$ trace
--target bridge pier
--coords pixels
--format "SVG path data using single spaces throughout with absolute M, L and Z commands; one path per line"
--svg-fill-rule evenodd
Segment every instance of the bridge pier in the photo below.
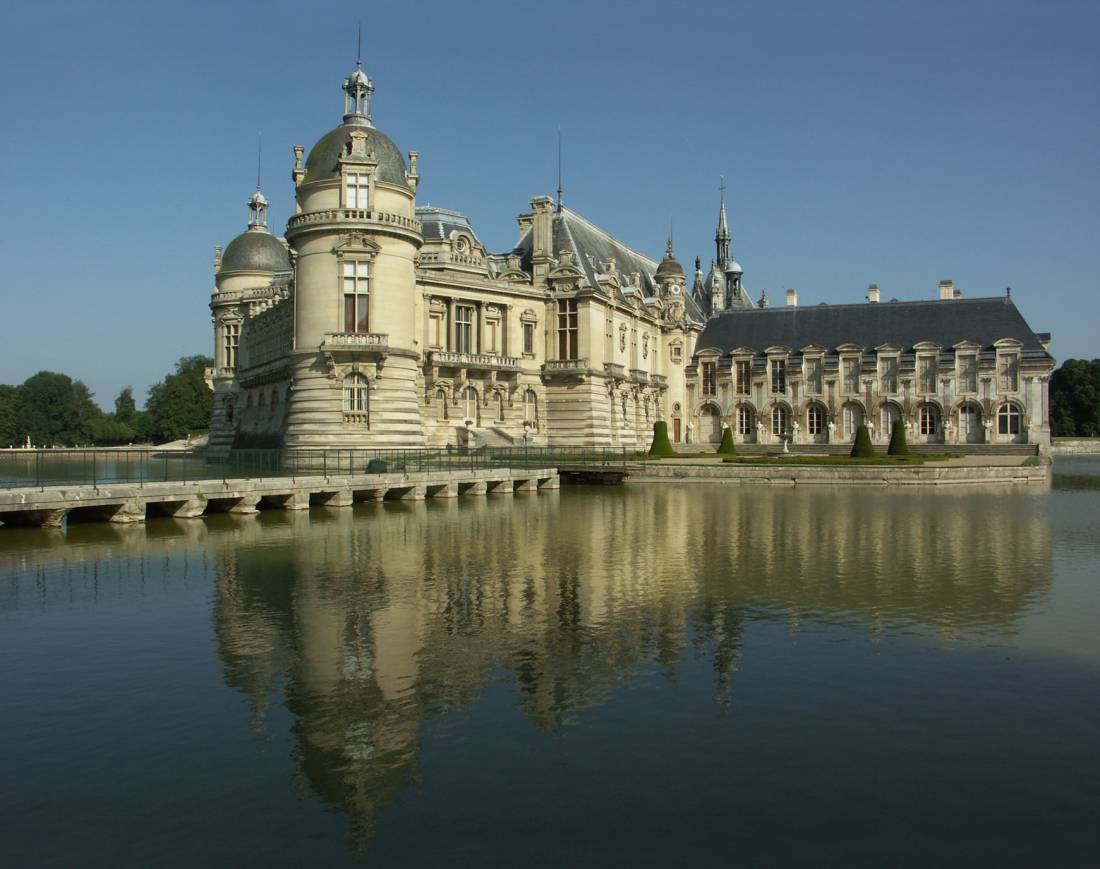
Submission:
M 206 497 L 200 497 L 179 501 L 151 502 L 149 507 L 156 512 L 175 518 L 197 518 L 202 516 L 206 511 L 208 504 Z
M 500 495 L 513 495 L 512 479 L 506 480 L 486 481 L 487 494 Z
M 513 491 L 516 493 L 529 493 L 537 491 L 536 481 L 532 479 L 517 479 L 512 481 L 513 483 Z
M 425 500 L 426 486 L 422 485 L 413 485 L 405 487 L 393 487 L 386 491 L 385 498 L 389 500 Z
M 487 484 L 483 481 L 478 481 L 469 483 L 458 483 L 458 490 L 460 494 L 469 495 L 487 495 Z
M 354 500 L 352 491 L 349 489 L 340 489 L 335 491 L 314 493 L 310 498 L 316 503 L 323 506 L 336 508 L 339 507 L 349 507 L 353 505 Z
M 537 486 L 539 490 L 555 490 L 560 489 L 560 478 L 556 474 L 555 476 L 544 478 L 539 478 L 537 481 Z
M 426 486 L 426 497 L 443 499 L 450 498 L 457 498 L 459 493 L 457 483 L 449 483 L 439 485 L 430 485 Z

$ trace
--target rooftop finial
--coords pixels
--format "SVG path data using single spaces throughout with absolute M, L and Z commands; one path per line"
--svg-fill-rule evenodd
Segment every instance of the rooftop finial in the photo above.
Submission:
M 362 69 L 361 39 L 361 20 L 358 24 L 357 37 L 357 58 L 356 65 L 357 69 Z
M 257 167 L 257 172 L 256 189 L 258 192 L 261 188 L 262 149 L 262 132 L 258 134 L 258 144 Z
M 256 231 L 267 231 L 267 214 L 268 202 L 261 192 L 262 146 L 262 133 L 258 133 L 256 190 L 249 199 L 247 204 L 249 210 L 248 229 Z
M 361 22 L 358 31 L 356 69 L 344 79 L 343 87 L 345 97 L 344 124 L 371 126 L 371 97 L 374 87 L 372 82 L 362 69 L 361 40 Z
M 557 134 L 557 192 L 557 211 L 560 213 L 563 207 L 562 165 L 562 136 L 560 127 L 558 127 Z

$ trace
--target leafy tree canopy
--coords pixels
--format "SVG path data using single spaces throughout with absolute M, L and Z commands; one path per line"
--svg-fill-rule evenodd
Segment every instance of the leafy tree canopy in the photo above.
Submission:
M 173 440 L 183 438 L 193 432 L 206 429 L 209 425 L 213 403 L 213 396 L 204 379 L 204 368 L 214 365 L 214 360 L 207 356 L 196 355 L 182 358 L 177 362 L 176 371 L 150 388 L 146 406 L 147 419 L 143 426 L 146 433 L 156 440 Z
M 1053 374 L 1050 381 L 1050 410 L 1053 435 L 1063 437 L 1100 437 L 1100 359 L 1082 360 L 1071 359 L 1066 361 Z

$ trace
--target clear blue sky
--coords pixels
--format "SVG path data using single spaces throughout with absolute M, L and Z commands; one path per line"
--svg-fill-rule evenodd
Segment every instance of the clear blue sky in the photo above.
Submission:
M 0 35 L 0 298 L 4 311 L 0 382 L 15 383 L 43 368 L 83 378 L 106 407 L 126 383 L 140 396 L 182 356 L 213 350 L 209 314 L 213 248 L 244 229 L 259 130 L 264 138 L 264 188 L 279 232 L 292 210 L 292 144 L 310 145 L 341 120 L 341 78 L 353 67 L 357 18 L 363 21 L 365 67 L 376 83 L 374 122 L 402 148 L 420 151 L 420 201 L 466 211 L 490 250 L 507 251 L 516 239 L 514 216 L 555 186 L 556 129 L 564 131 L 566 203 L 631 245 L 659 258 L 671 218 L 681 261 L 712 257 L 719 174 L 726 174 L 734 250 L 753 296 L 798 288 L 802 303 L 859 301 L 872 280 L 887 298 L 932 298 L 939 280 L 951 277 L 967 296 L 1001 294 L 1007 285 L 1034 329 L 1052 331 L 1057 358 L 1100 356 L 1097 258 L 1100 253 L 1100 2 L 818 2 L 542 3 L 22 2 L 7 3 Z

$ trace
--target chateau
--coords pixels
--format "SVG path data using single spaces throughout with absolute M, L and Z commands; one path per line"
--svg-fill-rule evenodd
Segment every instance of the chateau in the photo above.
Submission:
M 267 201 L 258 188 L 248 202 L 248 229 L 215 254 L 213 408 L 209 448 L 215 453 L 243 447 L 425 447 L 523 444 L 646 447 L 656 420 L 666 420 L 674 443 L 715 444 L 729 425 L 738 443 L 849 443 L 860 423 L 867 423 L 877 444 L 887 442 L 894 419 L 906 422 L 911 441 L 937 443 L 1050 443 L 1046 383 L 1053 367 L 1048 335 L 1033 333 L 1008 296 L 965 300 L 950 281 L 941 282 L 937 300 L 883 303 L 872 284 L 864 304 L 798 307 L 797 292 L 788 289 L 785 307 L 752 301 L 742 283 L 743 269 L 733 257 L 724 200 L 720 203 L 714 262 L 705 276 L 698 258 L 690 284 L 669 243 L 659 262 L 627 246 L 550 196 L 535 197 L 519 219 L 517 245 L 506 253 L 489 253 L 463 213 L 417 204 L 418 152 L 403 154 L 372 122 L 372 83 L 359 65 L 344 81 L 343 121 L 310 149 L 294 146 L 295 211 L 281 240 L 267 227 Z

